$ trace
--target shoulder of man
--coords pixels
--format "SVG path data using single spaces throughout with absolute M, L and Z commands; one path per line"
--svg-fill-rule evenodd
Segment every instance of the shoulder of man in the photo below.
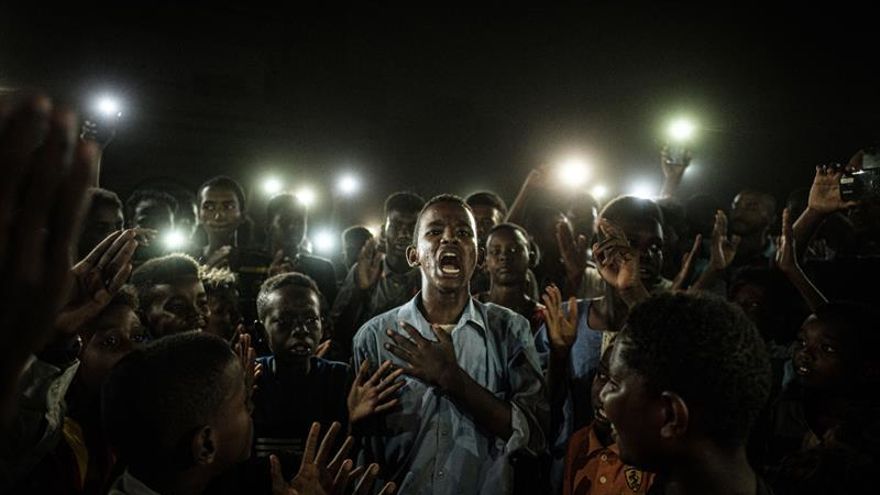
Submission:
M 402 306 L 398 306 L 371 318 L 358 329 L 353 338 L 353 345 L 355 349 L 366 344 L 367 341 L 374 338 L 382 333 L 387 328 L 392 326 L 397 327 L 399 319 L 398 314 Z
M 523 316 L 508 308 L 492 303 L 484 303 L 474 299 L 474 303 L 478 311 L 482 311 L 485 316 L 488 329 L 495 332 L 502 332 L 503 335 L 514 334 L 523 332 L 527 335 L 531 334 L 529 321 Z

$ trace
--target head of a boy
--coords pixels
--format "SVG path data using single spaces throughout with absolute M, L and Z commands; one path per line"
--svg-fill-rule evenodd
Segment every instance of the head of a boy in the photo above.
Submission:
M 453 195 L 440 195 L 429 200 L 419 214 L 412 237 L 412 242 L 407 251 L 407 259 L 411 267 L 420 267 L 423 279 L 423 287 L 432 287 L 442 292 L 455 292 L 468 289 L 471 278 L 483 251 L 477 246 L 476 223 L 470 208 L 461 198 Z
M 534 259 L 531 252 L 531 245 L 527 232 L 521 227 L 508 223 L 503 223 L 490 228 L 487 235 L 485 269 L 489 275 L 492 283 L 504 286 L 518 286 L 526 283 L 528 269 L 533 265 Z
M 608 382 L 601 391 L 600 399 L 606 414 L 612 423 L 623 462 L 654 472 L 664 472 L 709 447 L 730 453 L 744 445 L 753 424 L 769 395 L 771 384 L 770 360 L 764 343 L 755 327 L 740 309 L 719 298 L 705 295 L 663 293 L 652 297 L 634 307 L 614 346 L 610 361 Z
M 640 259 L 640 269 L 642 282 L 649 288 L 657 284 L 660 280 L 663 263 L 663 248 L 664 244 L 663 221 L 661 210 L 653 200 L 632 196 L 621 196 L 611 201 L 605 206 L 600 214 L 600 220 L 606 220 L 620 227 L 624 232 L 631 246 L 639 251 Z
M 157 477 L 186 476 L 203 483 L 250 456 L 252 433 L 251 407 L 241 363 L 227 342 L 215 336 L 200 332 L 187 332 L 154 341 L 126 355 L 112 371 L 102 390 L 102 418 L 108 440 L 133 475 L 143 480 Z
M 314 280 L 302 273 L 291 272 L 274 276 L 264 281 L 257 298 L 257 307 L 258 317 L 265 329 L 268 336 L 268 344 L 278 362 L 296 364 L 307 360 L 314 355 L 323 335 L 323 321 L 324 302 L 323 297 Z
M 193 258 L 184 254 L 173 254 L 152 259 L 137 268 L 132 275 L 131 282 L 137 289 L 140 302 L 140 315 L 154 339 L 191 330 L 203 330 L 206 326 L 210 311 L 205 290 L 201 280 L 199 266 Z
M 80 355 L 80 365 L 77 372 L 79 378 L 88 390 L 97 394 L 102 384 L 115 364 L 131 351 L 145 343 L 147 339 L 147 332 L 137 316 L 138 304 L 136 292 L 133 287 L 126 285 L 118 292 L 107 306 L 95 317 L 84 324 L 80 332 L 83 339 L 83 345 Z
M 877 311 L 863 304 L 843 302 L 826 304 L 804 322 L 796 339 L 793 363 L 801 384 L 807 388 L 838 394 L 847 394 L 869 385 L 876 385 L 880 380 L 880 360 L 873 351 L 880 342 L 877 332 L 880 316 Z

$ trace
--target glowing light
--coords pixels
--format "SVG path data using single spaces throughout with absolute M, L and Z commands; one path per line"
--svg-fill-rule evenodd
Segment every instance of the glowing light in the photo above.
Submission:
M 351 175 L 344 175 L 338 180 L 337 187 L 340 193 L 347 195 L 351 195 L 355 193 L 359 190 L 360 186 L 359 180 L 355 177 Z
M 375 222 L 371 223 L 367 223 L 366 227 L 373 235 L 376 239 L 378 239 L 381 233 L 382 227 L 381 223 L 379 222 Z
M 589 168 L 585 160 L 581 158 L 570 158 L 560 164 L 557 172 L 557 176 L 561 184 L 570 187 L 575 188 L 584 185 L 589 177 Z
M 314 248 L 316 252 L 326 254 L 332 254 L 337 244 L 337 235 L 328 230 L 323 230 L 316 233 L 313 240 L 314 242 Z
M 283 189 L 283 185 L 282 181 L 274 177 L 270 177 L 263 180 L 262 187 L 265 193 L 269 195 L 273 195 L 279 193 Z
M 592 188 L 590 192 L 594 199 L 600 201 L 606 197 L 608 193 L 608 189 L 605 185 L 597 184 Z
M 103 96 L 96 101 L 96 110 L 105 116 L 110 117 L 116 116 L 120 118 L 122 114 L 121 109 L 121 105 L 117 99 L 109 96 Z
M 163 235 L 162 240 L 163 244 L 167 250 L 171 251 L 183 249 L 188 245 L 187 237 L 180 231 L 176 230 L 168 231 Z
M 302 205 L 308 207 L 312 206 L 316 200 L 316 195 L 314 191 L 307 187 L 303 187 L 298 190 L 295 195 Z
M 639 181 L 633 183 L 628 190 L 628 194 L 634 196 L 645 199 L 651 199 L 655 197 L 657 193 L 657 188 L 649 182 L 645 181 Z
M 690 140 L 693 136 L 696 129 L 694 123 L 686 119 L 677 119 L 671 123 L 668 129 L 669 138 L 677 142 L 684 142 Z

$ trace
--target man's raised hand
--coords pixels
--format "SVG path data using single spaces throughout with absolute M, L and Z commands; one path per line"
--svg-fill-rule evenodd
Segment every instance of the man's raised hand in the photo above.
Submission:
M 376 239 L 372 238 L 367 240 L 360 252 L 358 258 L 356 272 L 357 285 L 360 289 L 365 290 L 374 286 L 378 281 L 382 273 L 384 255 L 379 251 Z
M 399 399 L 393 396 L 406 384 L 403 380 L 398 380 L 403 373 L 402 369 L 394 369 L 390 361 L 386 360 L 373 374 L 369 375 L 370 363 L 365 360 L 361 365 L 348 395 L 347 401 L 350 423 L 354 424 L 374 414 L 380 414 L 396 407 L 399 403 Z

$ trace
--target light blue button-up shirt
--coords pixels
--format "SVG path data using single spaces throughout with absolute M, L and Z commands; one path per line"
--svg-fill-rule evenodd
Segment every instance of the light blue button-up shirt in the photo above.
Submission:
M 512 492 L 513 475 L 509 458 L 512 453 L 524 449 L 536 454 L 546 450 L 544 428 L 549 416 L 549 408 L 545 394 L 543 378 L 528 321 L 514 312 L 500 306 L 471 300 L 450 332 L 458 364 L 470 377 L 497 397 L 511 404 L 513 434 L 506 442 L 477 425 L 472 416 L 434 387 L 409 376 L 404 376 L 405 384 L 399 393 L 400 407 L 376 418 L 363 435 L 361 461 L 380 462 L 385 478 L 397 482 L 401 494 L 503 494 Z M 385 349 L 384 344 L 392 341 L 386 334 L 387 328 L 406 336 L 399 322 L 407 322 L 429 340 L 437 341 L 430 324 L 418 308 L 419 294 L 407 303 L 372 319 L 359 330 L 354 339 L 354 365 L 356 370 L 364 360 L 369 360 L 373 369 L 386 359 L 403 368 L 408 365 Z

